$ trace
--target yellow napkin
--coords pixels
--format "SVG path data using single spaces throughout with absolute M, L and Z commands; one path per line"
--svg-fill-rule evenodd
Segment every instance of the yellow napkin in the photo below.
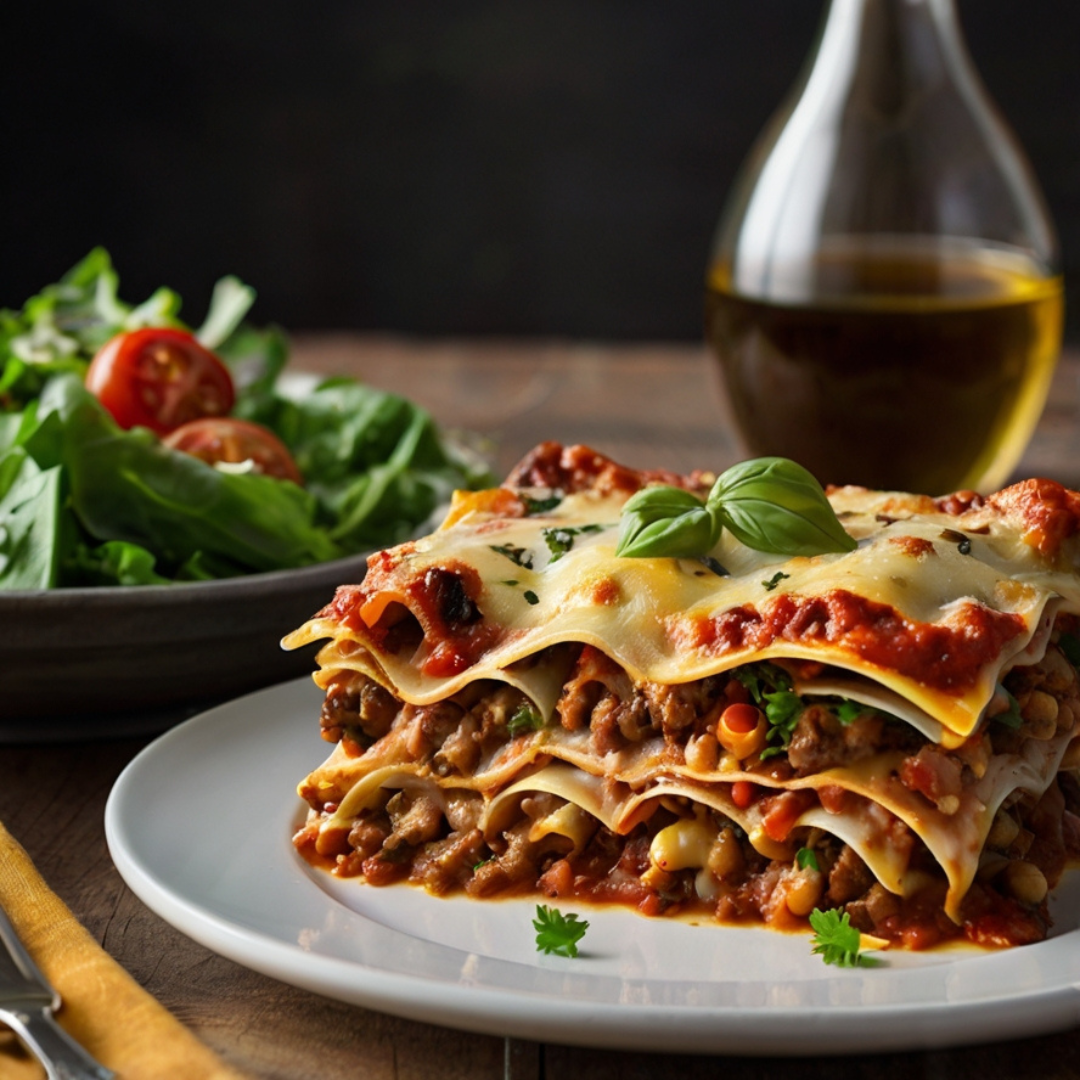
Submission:
M 0 823 L 0 901 L 24 944 L 63 1002 L 55 1018 L 92 1056 L 126 1080 L 242 1080 L 242 1075 L 226 1065 L 148 993 L 102 949 L 43 880 L 24 850 Z M 40 1080 L 45 1071 L 27 1056 L 9 1030 L 0 1023 L 0 1076 L 7 1080 Z

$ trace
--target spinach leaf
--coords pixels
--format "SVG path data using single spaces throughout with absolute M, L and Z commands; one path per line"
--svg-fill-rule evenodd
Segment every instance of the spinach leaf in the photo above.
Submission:
M 56 584 L 58 564 L 63 544 L 68 535 L 61 525 L 62 479 L 60 467 L 41 469 L 22 448 L 13 448 L 0 457 L 0 481 L 5 489 L 0 502 L 0 586 L 6 589 L 29 590 L 49 588 Z
M 85 530 L 98 540 L 121 540 L 141 544 L 157 554 L 164 567 L 176 568 L 199 552 L 216 557 L 233 573 L 276 569 L 332 559 L 342 551 L 314 521 L 315 497 L 297 486 L 257 474 L 232 474 L 211 468 L 191 456 L 166 448 L 149 430 L 121 430 L 93 396 L 74 379 L 51 382 L 39 405 L 43 428 L 53 414 L 62 419 L 62 460 L 71 478 L 71 506 Z

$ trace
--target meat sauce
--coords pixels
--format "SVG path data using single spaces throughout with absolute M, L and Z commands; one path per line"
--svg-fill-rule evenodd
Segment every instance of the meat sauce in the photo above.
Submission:
M 883 843 L 908 854 L 908 866 L 928 882 L 920 891 L 904 899 L 885 891 L 853 849 L 834 837 L 819 835 L 812 841 L 818 865 L 813 904 L 847 910 L 855 927 L 912 950 L 961 939 L 992 947 L 1042 940 L 1049 926 L 1045 896 L 1070 862 L 1080 860 L 1080 784 L 1065 773 L 1033 807 L 1021 800 L 1007 816 L 1012 829 L 989 854 L 1006 870 L 977 878 L 965 896 L 956 923 L 943 913 L 947 882 L 918 837 L 887 810 L 840 786 L 780 791 L 765 781 L 782 782 L 797 770 L 783 755 L 755 765 L 763 783 L 740 780 L 729 786 L 733 802 L 744 809 L 756 805 L 766 838 L 778 847 L 775 857 L 767 858 L 721 814 L 708 811 L 718 838 L 727 831 L 727 851 L 721 863 L 710 860 L 712 878 L 702 893 L 699 868 L 661 870 L 650 861 L 650 848 L 659 831 L 680 817 L 661 803 L 624 836 L 598 825 L 580 851 L 558 833 L 529 840 L 530 823 L 558 808 L 555 796 L 527 797 L 509 832 L 485 837 L 477 828 L 483 797 L 473 791 L 446 821 L 438 812 L 374 807 L 346 830 L 322 831 L 321 824 L 337 809 L 336 795 L 303 790 L 316 812 L 294 841 L 306 859 L 341 876 L 361 876 L 373 886 L 409 881 L 438 894 L 456 891 L 479 897 L 526 895 L 631 907 L 647 915 L 677 914 L 728 923 L 764 922 L 779 929 L 805 929 L 808 908 L 789 899 L 807 885 L 806 874 L 795 868 L 795 852 L 809 841 L 807 828 L 796 825 L 801 813 L 819 804 L 826 812 L 875 816 Z M 493 715 L 483 699 L 465 714 L 465 704 L 441 703 L 421 708 L 395 704 L 391 695 L 354 674 L 331 683 L 324 712 L 324 735 L 349 744 L 349 754 L 364 754 L 366 744 L 409 724 L 415 726 L 417 758 L 441 769 L 454 760 L 449 738 L 471 728 L 478 753 L 489 754 L 506 740 L 506 716 L 515 712 L 518 692 L 502 686 L 501 714 Z M 674 763 L 722 702 L 747 696 L 741 680 L 642 691 L 642 705 L 632 705 L 634 690 L 625 673 L 595 649 L 585 647 L 567 678 L 575 711 L 566 714 L 570 731 L 586 726 L 608 751 L 628 746 L 641 732 L 596 721 L 622 709 L 636 716 L 652 707 L 671 714 L 652 721 L 652 737 L 663 737 Z M 990 737 L 985 731 L 951 755 L 896 722 L 894 745 L 906 755 L 898 771 L 903 784 L 941 808 L 953 798 Z M 830 739 L 831 724 L 818 705 L 808 707 L 789 745 L 810 739 L 817 750 L 799 749 L 816 771 L 859 759 L 865 748 L 857 725 L 867 723 L 875 744 L 884 744 L 878 716 L 844 725 L 848 739 Z M 1063 668 L 1055 647 L 1041 664 L 1023 670 L 1011 684 L 1021 701 L 1055 686 L 1064 723 L 1080 713 L 1080 682 Z M 1010 888 L 1009 869 L 1017 866 L 1045 883 L 1041 895 Z M 453 585 L 441 584 L 448 609 L 467 622 L 468 611 Z M 590 701 L 593 717 L 575 710 Z M 1017 731 L 995 736 L 1019 739 Z

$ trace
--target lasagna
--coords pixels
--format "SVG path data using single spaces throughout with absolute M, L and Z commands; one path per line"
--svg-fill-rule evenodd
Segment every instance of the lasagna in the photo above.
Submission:
M 587 448 L 542 444 L 495 490 L 457 493 L 443 524 L 433 534 L 372 555 L 362 583 L 341 586 L 331 603 L 283 641 L 290 649 L 321 640 L 314 679 L 325 692 L 320 732 L 334 750 L 298 787 L 310 809 L 293 842 L 311 863 L 376 886 L 409 881 L 437 894 L 463 892 L 475 898 L 530 894 L 557 901 L 614 902 L 654 916 L 672 912 L 795 930 L 814 909 L 846 911 L 855 927 L 899 947 L 919 949 L 958 937 L 993 947 L 1041 940 L 1049 930 L 1047 895 L 1080 851 L 1080 678 L 1080 495 L 1048 480 L 1030 480 L 984 497 L 967 491 L 940 498 L 846 487 L 827 492 L 833 512 L 854 544 L 851 551 L 792 557 L 752 550 L 726 530 L 705 558 L 618 557 L 616 551 L 623 506 L 641 488 L 664 483 L 703 496 L 714 477 L 630 470 Z

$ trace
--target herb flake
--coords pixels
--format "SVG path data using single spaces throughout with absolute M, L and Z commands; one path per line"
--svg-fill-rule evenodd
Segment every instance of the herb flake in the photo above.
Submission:
M 851 925 L 849 913 L 833 909 L 824 911 L 814 908 L 809 917 L 810 924 L 815 933 L 813 939 L 813 953 L 821 956 L 825 963 L 843 967 L 865 967 L 876 966 L 881 962 L 865 956 L 861 952 L 862 936 L 857 928 Z
M 1008 701 L 1008 708 L 992 716 L 992 720 L 1011 730 L 1017 730 L 1024 724 L 1018 700 L 1009 691 L 1002 687 L 1001 688 Z
M 803 699 L 791 690 L 779 690 L 774 692 L 763 694 L 766 719 L 770 727 L 765 738 L 772 745 L 761 752 L 761 760 L 785 752 L 790 743 L 799 719 L 804 709 Z
M 542 534 L 552 556 L 551 562 L 555 562 L 572 549 L 577 535 L 601 531 L 603 526 L 595 523 L 578 527 L 555 527 L 542 530 Z
M 542 729 L 545 725 L 544 719 L 530 704 L 523 702 L 518 707 L 508 721 L 507 726 L 508 733 L 513 737 Z
M 525 569 L 533 569 L 533 558 L 526 548 L 511 544 L 490 545 L 491 550 L 502 555 L 517 565 Z
M 563 915 L 558 909 L 550 908 L 545 905 L 537 905 L 533 926 L 536 932 L 536 951 L 572 958 L 578 955 L 577 943 L 583 938 L 589 926 L 587 921 L 580 920 L 576 914 Z
M 521 500 L 524 505 L 527 517 L 543 514 L 558 507 L 564 497 L 562 493 L 554 493 L 546 498 L 534 498 L 525 494 L 520 495 Z

